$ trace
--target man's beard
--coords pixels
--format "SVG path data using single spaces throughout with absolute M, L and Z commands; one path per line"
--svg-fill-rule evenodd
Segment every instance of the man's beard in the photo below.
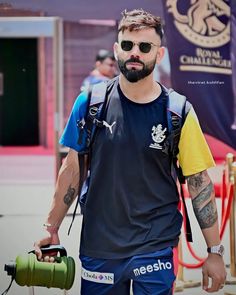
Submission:
M 121 72 L 126 78 L 129 82 L 133 83 L 137 82 L 142 79 L 143 79 L 152 73 L 155 67 L 156 63 L 156 59 L 149 62 L 150 63 L 145 64 L 137 58 L 130 58 L 130 59 L 126 61 L 119 59 L 118 60 L 118 65 Z M 140 70 L 134 69 L 136 68 L 127 69 L 127 63 L 130 63 L 128 62 L 133 62 L 138 63 L 143 65 L 143 68 Z

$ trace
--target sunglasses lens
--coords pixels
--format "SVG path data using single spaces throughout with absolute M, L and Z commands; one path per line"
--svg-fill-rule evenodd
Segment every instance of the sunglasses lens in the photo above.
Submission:
M 127 51 L 131 51 L 134 45 L 134 43 L 132 41 L 124 40 L 121 42 L 121 46 L 122 50 Z M 143 53 L 149 53 L 151 49 L 151 43 L 146 42 L 143 42 L 139 43 L 139 50 Z
M 123 41 L 122 40 L 121 45 L 122 50 L 126 51 L 130 51 L 133 47 L 133 42 L 131 41 Z
M 140 51 L 144 53 L 149 53 L 151 49 L 151 44 L 146 42 L 141 42 L 139 46 Z

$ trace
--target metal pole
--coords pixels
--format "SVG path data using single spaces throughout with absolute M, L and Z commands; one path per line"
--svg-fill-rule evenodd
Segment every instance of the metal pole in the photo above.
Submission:
M 232 153 L 228 153 L 226 156 L 226 176 L 225 174 L 226 178 L 226 184 L 227 186 L 231 183 L 232 179 L 231 180 L 232 172 L 232 164 L 234 160 L 234 155 Z
M 232 277 L 236 277 L 236 243 L 235 239 L 236 229 L 235 219 L 236 209 L 236 162 L 232 163 L 232 177 L 234 189 L 233 192 L 233 200 L 231 209 L 230 220 L 230 267 L 231 275 Z
M 54 24 L 53 47 L 53 66 L 54 88 L 54 139 L 55 163 L 55 177 L 56 179 L 61 165 L 60 155 L 59 142 L 58 144 L 60 134 L 62 130 L 63 123 L 61 117 L 63 117 L 63 61 L 63 24 L 62 19 L 56 17 Z
M 227 154 L 226 159 L 226 180 L 227 186 L 232 183 L 234 186 L 233 194 L 233 199 L 230 216 L 230 226 L 229 230 L 230 244 L 230 275 L 227 276 L 226 283 L 228 285 L 232 285 L 234 286 L 236 282 L 235 279 L 232 278 L 236 276 L 236 249 L 235 236 L 236 230 L 235 232 L 236 227 L 235 222 L 236 204 L 235 206 L 236 200 L 236 162 L 233 162 L 234 158 L 233 154 Z M 223 294 L 226 295 L 236 295 L 235 291 L 228 291 L 228 290 Z

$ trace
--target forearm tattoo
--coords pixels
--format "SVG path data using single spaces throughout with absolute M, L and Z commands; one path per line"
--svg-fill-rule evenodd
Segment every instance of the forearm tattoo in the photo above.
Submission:
M 72 185 L 70 185 L 67 191 L 67 192 L 64 197 L 64 203 L 68 206 L 70 206 L 72 203 L 74 199 L 75 193 L 75 189 L 70 186 Z
M 197 196 L 195 196 L 192 201 L 194 212 L 201 228 L 202 229 L 210 228 L 214 225 L 218 218 L 216 206 L 213 193 L 213 185 L 211 181 L 207 184 L 206 185 L 206 181 L 204 173 L 200 173 L 193 176 L 189 177 L 188 182 L 190 194 L 192 193 Z
M 192 190 L 197 190 L 201 189 L 204 181 L 203 178 L 203 173 L 198 173 L 198 174 L 191 176 L 188 178 L 188 184 Z

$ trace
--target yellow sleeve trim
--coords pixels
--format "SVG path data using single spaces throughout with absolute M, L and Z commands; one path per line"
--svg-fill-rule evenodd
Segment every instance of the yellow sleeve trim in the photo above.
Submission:
M 200 126 L 196 115 L 192 107 L 187 116 L 184 124 L 182 129 L 179 144 L 179 153 L 178 157 L 179 163 L 182 169 L 184 177 L 195 174 L 205 170 L 211 167 L 215 166 L 215 163 L 202 131 Z

